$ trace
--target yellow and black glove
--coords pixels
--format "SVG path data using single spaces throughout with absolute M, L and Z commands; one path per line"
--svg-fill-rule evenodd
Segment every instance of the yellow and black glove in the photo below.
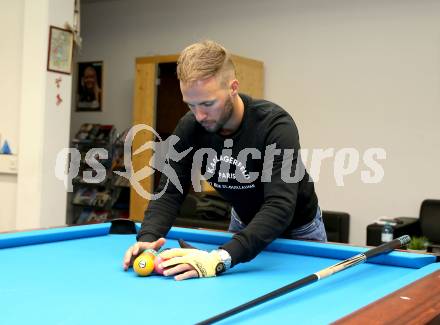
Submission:
M 212 277 L 221 272 L 224 271 L 225 268 L 219 253 L 215 250 L 210 252 L 205 251 L 196 249 L 184 248 L 176 248 L 172 249 L 166 250 L 159 254 L 161 258 L 166 259 L 167 260 L 160 264 L 165 268 L 175 266 L 179 264 L 189 264 L 195 268 L 198 273 L 199 277 Z

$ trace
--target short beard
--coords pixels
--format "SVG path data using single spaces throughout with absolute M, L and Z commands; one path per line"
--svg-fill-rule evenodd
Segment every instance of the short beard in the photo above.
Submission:
M 229 97 L 225 102 L 223 115 L 220 118 L 220 120 L 216 122 L 214 126 L 210 128 L 209 129 L 205 128 L 206 131 L 210 133 L 216 133 L 220 131 L 229 120 L 231 117 L 233 113 L 233 105 L 232 101 Z

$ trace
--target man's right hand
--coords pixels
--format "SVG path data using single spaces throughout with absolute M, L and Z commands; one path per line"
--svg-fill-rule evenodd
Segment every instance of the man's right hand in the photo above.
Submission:
M 164 245 L 166 240 L 164 238 L 160 238 L 154 242 L 138 242 L 131 246 L 126 252 L 124 256 L 123 265 L 124 270 L 126 271 L 131 266 L 132 266 L 134 259 L 145 250 L 148 249 L 153 249 L 157 251 Z

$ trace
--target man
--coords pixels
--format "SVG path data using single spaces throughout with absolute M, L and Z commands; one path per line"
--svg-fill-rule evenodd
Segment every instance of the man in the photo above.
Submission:
M 233 205 L 229 230 L 236 233 L 231 240 L 212 252 L 186 248 L 165 250 L 160 256 L 168 260 L 161 265 L 167 268 L 164 275 L 173 276 L 178 280 L 196 277 L 209 277 L 214 276 L 239 263 L 250 261 L 277 237 L 326 241 L 326 236 L 313 183 L 305 171 L 298 153 L 300 148 L 298 132 L 294 122 L 288 113 L 274 103 L 262 100 L 255 100 L 239 92 L 239 83 L 236 78 L 234 66 L 228 53 L 221 45 L 211 41 L 192 44 L 182 51 L 178 61 L 177 70 L 183 100 L 191 110 L 179 122 L 174 133 L 180 139 L 174 149 L 180 153 L 191 148 L 191 153 L 181 160 L 169 164 L 176 172 L 185 191 L 181 193 L 170 181 L 163 196 L 149 204 L 142 226 L 137 238 L 138 242 L 128 249 L 125 255 L 123 264 L 125 271 L 138 254 L 149 248 L 158 249 L 166 243 L 164 238 L 178 213 L 180 205 L 190 185 L 193 160 L 203 159 L 202 173 L 216 190 Z M 197 155 L 199 148 L 207 148 L 208 157 Z M 166 178 L 162 177 L 158 191 L 162 190 L 166 183 Z

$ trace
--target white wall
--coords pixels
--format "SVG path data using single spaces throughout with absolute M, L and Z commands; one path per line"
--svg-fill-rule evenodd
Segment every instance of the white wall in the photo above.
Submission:
M 271 2 L 260 0 L 210 2 L 199 0 L 147 2 L 139 0 L 126 0 L 88 3 L 82 6 L 82 26 L 84 45 L 79 61 L 104 60 L 105 67 L 104 86 L 104 113 L 72 113 L 72 134 L 84 122 L 114 123 L 120 129 L 130 126 L 131 118 L 135 58 L 140 56 L 177 53 L 187 44 L 205 38 L 210 38 L 221 42 L 234 53 L 264 61 L 266 72 L 265 97 L 280 104 L 290 112 L 299 126 L 303 148 L 335 148 L 354 147 L 362 153 L 369 147 L 384 147 L 388 158 L 382 163 L 385 170 L 385 178 L 380 184 L 363 184 L 360 179 L 360 169 L 345 179 L 345 186 L 337 187 L 333 174 L 333 160 L 327 160 L 323 164 L 317 189 L 322 209 L 347 211 L 351 214 L 351 242 L 364 245 L 366 225 L 381 215 L 416 216 L 421 202 L 424 198 L 439 198 L 440 131 L 437 126 L 440 116 L 440 2 L 433 0 L 420 1 L 414 0 L 332 0 L 287 0 Z
M 0 98 L 2 98 L 2 103 L 0 106 L 0 144 L 1 146 L 6 138 L 14 154 L 17 154 L 18 136 L 18 127 L 20 96 L 22 44 L 23 21 L 24 0 L 8 1 L 0 1 L 0 29 L 8 32 L 2 33 L 0 69 Z M 0 174 L 0 193 L 1 197 L 0 212 L 0 231 L 4 231 L 15 227 L 15 214 L 17 182 L 17 176 L 10 174 Z
M 72 25 L 74 0 L 24 0 L 20 1 L 0 1 L 0 25 L 4 31 L 2 41 L 0 56 L 0 94 L 2 101 L 0 108 L 0 133 L 9 140 L 13 153 L 18 155 L 18 175 L 0 175 L 0 231 L 58 226 L 65 224 L 66 194 L 62 183 L 55 178 L 54 171 L 56 153 L 69 144 L 69 133 L 71 98 L 71 76 L 46 71 L 47 60 L 49 25 L 63 27 L 66 22 Z M 63 103 L 57 107 L 54 100 L 57 94 L 61 95 Z M 56 89 L 55 78 L 63 78 L 60 89 Z
M 71 75 L 46 71 L 47 63 L 49 29 L 51 25 L 64 28 L 66 23 L 73 24 L 74 0 L 26 0 L 24 11 L 23 55 L 22 64 L 23 72 L 22 76 L 19 130 L 20 134 L 16 224 L 16 229 L 23 229 L 47 227 L 64 225 L 66 221 L 67 194 L 62 182 L 55 177 L 55 163 L 58 152 L 69 145 L 69 135 L 71 96 Z M 59 93 L 62 100 L 60 105 L 56 105 L 56 97 Z M 56 81 L 61 77 L 60 88 L 56 87 Z
M 72 75 L 68 75 L 52 72 L 46 72 L 46 100 L 44 118 L 43 159 L 42 164 L 43 168 L 42 173 L 43 177 L 42 188 L 42 193 L 49 193 L 49 195 L 43 196 L 43 202 L 40 220 L 41 226 L 56 226 L 66 224 L 66 217 L 67 195 L 64 184 L 55 178 L 55 163 L 58 152 L 64 148 L 69 147 L 70 135 L 69 131 L 71 114 L 70 113 L 72 94 Z M 74 8 L 74 0 L 50 0 L 49 5 L 49 21 L 50 25 L 64 27 L 66 22 L 71 26 L 73 25 Z M 55 100 L 58 93 L 62 99 L 61 104 L 57 105 Z M 61 78 L 60 88 L 56 87 L 55 80 Z

